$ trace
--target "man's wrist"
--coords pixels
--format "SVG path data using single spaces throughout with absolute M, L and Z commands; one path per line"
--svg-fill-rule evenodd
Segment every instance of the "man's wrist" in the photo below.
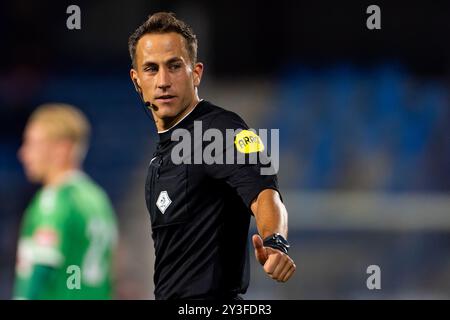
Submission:
M 281 251 L 286 254 L 288 254 L 288 251 L 290 247 L 290 245 L 286 239 L 279 233 L 275 233 L 267 237 L 263 240 L 263 244 L 265 247 L 269 247 L 280 250 Z

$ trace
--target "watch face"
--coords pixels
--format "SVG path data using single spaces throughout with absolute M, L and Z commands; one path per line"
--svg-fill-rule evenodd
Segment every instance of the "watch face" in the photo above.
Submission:
M 278 237 L 277 241 L 280 243 L 284 244 L 285 246 L 289 247 L 289 244 L 286 239 L 285 239 L 281 236 L 279 237 Z
M 287 241 L 281 234 L 277 233 L 270 238 L 277 244 L 282 245 L 289 247 L 289 243 Z

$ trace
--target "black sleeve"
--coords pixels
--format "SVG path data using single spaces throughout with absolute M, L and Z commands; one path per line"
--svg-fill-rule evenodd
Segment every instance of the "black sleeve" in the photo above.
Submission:
M 258 152 L 256 156 L 257 160 L 252 162 L 249 161 L 249 154 L 245 155 L 238 150 L 235 144 L 235 136 L 231 139 L 226 139 L 226 130 L 231 129 L 235 130 L 238 129 L 247 130 L 248 126 L 238 115 L 229 111 L 221 113 L 213 118 L 207 128 L 218 129 L 224 138 L 223 149 L 223 155 L 218 155 L 218 158 L 224 158 L 223 164 L 204 164 L 207 175 L 215 179 L 222 179 L 235 190 L 242 199 L 247 207 L 250 208 L 252 201 L 265 189 L 273 189 L 279 192 L 277 178 L 276 174 L 272 175 L 261 175 L 261 168 L 265 167 L 261 162 L 262 153 Z M 232 164 L 227 163 L 225 153 L 232 151 L 234 153 Z M 237 162 L 239 157 L 245 157 L 245 163 L 241 164 Z

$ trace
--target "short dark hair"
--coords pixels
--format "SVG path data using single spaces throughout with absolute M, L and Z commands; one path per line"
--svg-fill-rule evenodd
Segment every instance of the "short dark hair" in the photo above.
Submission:
M 157 33 L 165 33 L 174 32 L 180 34 L 185 39 L 190 60 L 192 64 L 195 64 L 197 59 L 197 38 L 191 27 L 184 22 L 176 18 L 175 14 L 170 12 L 159 12 L 152 15 L 149 15 L 147 20 L 137 28 L 129 38 L 128 45 L 131 60 L 132 60 L 133 67 L 136 67 L 135 62 L 136 46 L 141 37 L 146 34 Z

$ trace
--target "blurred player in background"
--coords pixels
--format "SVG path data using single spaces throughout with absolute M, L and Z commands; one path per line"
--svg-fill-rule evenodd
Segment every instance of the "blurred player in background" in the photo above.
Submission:
M 108 299 L 113 297 L 112 272 L 113 254 L 117 236 L 117 228 L 115 215 L 109 199 L 103 190 L 88 177 L 80 168 L 88 147 L 90 126 L 85 116 L 73 106 L 62 104 L 47 104 L 39 107 L 31 116 L 27 124 L 24 135 L 24 141 L 18 155 L 24 166 L 27 177 L 31 182 L 43 184 L 43 188 L 39 190 L 28 207 L 23 218 L 18 246 L 14 298 L 19 299 Z

